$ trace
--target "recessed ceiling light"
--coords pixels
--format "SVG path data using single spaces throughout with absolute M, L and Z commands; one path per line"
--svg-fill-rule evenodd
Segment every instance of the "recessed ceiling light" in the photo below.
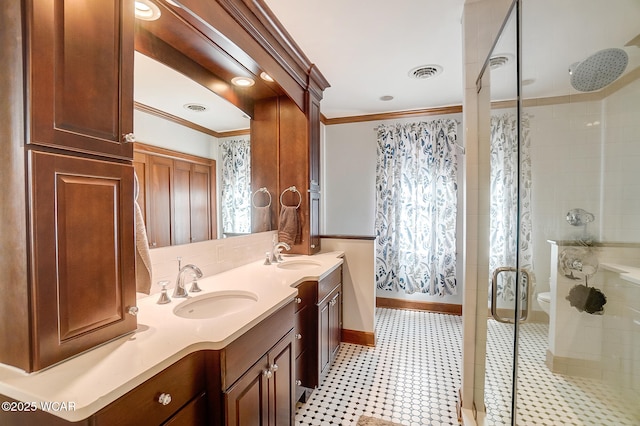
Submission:
M 443 70 L 442 66 L 433 64 L 429 65 L 423 65 L 416 67 L 409 71 L 408 75 L 413 78 L 420 79 L 426 79 L 434 77 L 442 72 Z
M 378 98 L 382 101 L 390 101 L 394 99 L 394 97 L 390 95 L 385 95 Z
M 208 110 L 209 109 L 206 105 L 195 103 L 189 103 L 182 106 L 189 111 L 196 112 L 204 112 Z
M 239 77 L 241 76 L 232 78 L 231 82 L 235 85 L 241 87 L 249 87 L 255 84 L 254 80 L 250 78 L 246 77 Z
M 268 82 L 274 82 L 274 80 L 270 75 L 265 72 L 261 72 L 260 75 L 260 77 L 264 80 Z
M 135 0 L 135 15 L 137 19 L 149 21 L 157 20 L 160 16 L 161 12 L 157 5 L 150 0 Z

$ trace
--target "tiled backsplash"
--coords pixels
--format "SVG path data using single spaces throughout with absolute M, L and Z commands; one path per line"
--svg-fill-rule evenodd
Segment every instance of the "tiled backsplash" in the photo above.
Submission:
M 150 251 L 152 266 L 152 283 L 151 294 L 159 293 L 160 287 L 155 284 L 163 279 L 171 282 L 170 288 L 174 287 L 178 271 L 178 256 L 182 257 L 182 265 L 193 264 L 199 267 L 205 276 L 217 274 L 264 258 L 266 252 L 271 250 L 273 237 L 277 232 L 273 231 L 242 236 L 206 241 L 196 243 L 158 248 Z

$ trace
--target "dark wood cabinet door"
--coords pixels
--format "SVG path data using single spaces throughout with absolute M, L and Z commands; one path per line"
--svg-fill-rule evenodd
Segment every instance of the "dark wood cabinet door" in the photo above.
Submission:
M 31 309 L 34 320 L 34 369 L 41 369 L 135 329 L 137 324 L 135 316 L 128 313 L 128 309 L 136 304 L 134 257 L 133 167 L 129 165 L 30 151 L 28 157 L 29 175 L 31 191 L 30 195 L 32 279 L 33 296 Z
M 329 316 L 329 343 L 330 363 L 334 360 L 340 347 L 342 320 L 342 285 L 335 292 L 329 303 L 329 307 L 330 311 Z
M 171 159 L 158 156 L 149 156 L 147 184 L 149 190 L 146 195 L 148 204 L 146 215 L 147 219 L 147 229 L 149 241 L 149 245 L 153 248 L 167 246 L 171 245 L 172 210 L 173 208 L 172 196 L 173 168 L 173 163 Z
M 132 145 L 123 141 L 123 135 L 133 131 L 133 41 L 134 25 L 133 0 L 79 0 L 75 1 L 53 0 L 27 0 L 26 4 L 27 20 L 28 89 L 30 116 L 30 129 L 27 143 L 117 158 L 132 159 Z
M 295 358 L 294 356 L 293 329 L 267 354 L 269 368 L 271 368 L 273 375 L 269 380 L 269 409 L 270 425 L 277 426 L 294 425 L 295 410 L 294 391 L 295 391 L 294 380 Z
M 191 196 L 191 164 L 185 161 L 173 160 L 173 185 L 172 189 L 173 201 L 173 210 L 174 214 L 173 219 L 172 245 L 186 244 L 191 242 Z
M 321 381 L 327 371 L 330 365 L 331 352 L 330 351 L 330 313 L 329 300 L 326 300 L 321 303 L 318 309 L 318 369 L 320 373 Z
M 212 204 L 210 200 L 211 188 L 211 179 L 212 167 L 196 164 L 191 164 L 190 204 L 191 242 L 196 242 L 208 240 L 212 238 L 211 233 L 212 223 L 215 219 L 211 212 L 211 208 Z
M 267 359 L 266 355 L 251 368 L 224 394 L 225 408 L 225 424 L 228 426 L 264 426 L 268 425 L 268 413 L 269 393 L 266 371 L 268 370 Z

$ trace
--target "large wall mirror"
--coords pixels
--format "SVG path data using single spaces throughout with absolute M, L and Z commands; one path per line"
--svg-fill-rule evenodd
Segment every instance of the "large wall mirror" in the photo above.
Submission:
M 157 8 L 161 15 L 154 20 L 136 19 L 134 82 L 136 153 L 134 164 L 144 195 L 138 201 L 144 211 L 151 248 L 247 234 L 253 232 L 270 230 L 272 226 L 256 227 L 254 210 L 267 206 L 278 197 L 277 189 L 264 187 L 262 191 L 252 191 L 250 175 L 277 175 L 276 161 L 251 161 L 251 122 L 255 106 L 264 100 L 281 97 L 285 93 L 276 82 L 263 72 L 256 62 L 210 25 L 206 37 L 186 21 L 202 20 L 177 2 L 145 1 L 140 7 Z M 232 84 L 239 78 L 249 78 L 249 85 Z M 215 44 L 210 39 L 219 37 Z

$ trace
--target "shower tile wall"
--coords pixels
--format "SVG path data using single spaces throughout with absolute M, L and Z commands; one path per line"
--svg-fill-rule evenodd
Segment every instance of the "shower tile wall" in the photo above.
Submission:
M 637 178 L 637 171 L 640 166 L 640 79 L 636 81 L 601 100 L 579 101 L 589 97 L 584 95 L 565 97 L 563 101 L 571 102 L 540 106 L 525 106 L 525 112 L 530 115 L 532 171 L 532 214 L 534 237 L 534 264 L 537 283 L 536 292 L 548 291 L 550 245 L 546 241 L 571 239 L 582 235 L 582 228 L 571 227 L 565 220 L 567 211 L 578 206 L 594 214 L 596 221 L 588 226 L 588 231 L 597 241 L 616 242 L 640 242 L 640 182 Z

